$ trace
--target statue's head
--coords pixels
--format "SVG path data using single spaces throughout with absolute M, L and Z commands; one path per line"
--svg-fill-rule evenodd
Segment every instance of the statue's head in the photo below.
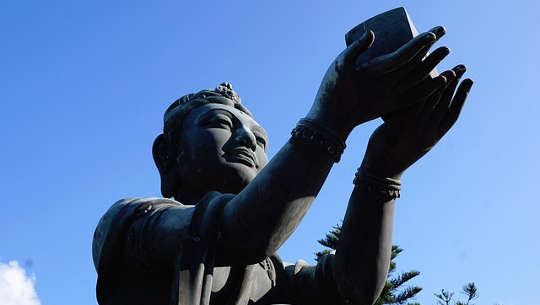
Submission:
M 240 98 L 229 83 L 222 83 L 215 89 L 208 89 L 184 96 L 172 103 L 165 112 L 163 133 L 156 138 L 153 145 L 153 156 L 161 177 L 161 192 L 164 197 L 173 197 L 185 203 L 198 199 L 207 192 L 213 190 L 222 192 L 237 193 L 245 187 L 267 163 L 267 139 L 266 132 L 253 118 L 250 112 L 241 103 Z

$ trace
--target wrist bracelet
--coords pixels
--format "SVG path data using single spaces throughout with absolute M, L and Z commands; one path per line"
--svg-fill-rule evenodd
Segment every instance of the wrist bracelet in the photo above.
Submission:
M 291 132 L 291 136 L 290 143 L 296 143 L 300 142 L 317 144 L 330 155 L 335 163 L 338 163 L 343 152 L 346 147 L 346 144 L 335 133 L 311 120 L 303 118 L 299 121 L 296 126 Z
M 361 167 L 357 169 L 353 183 L 355 186 L 355 188 L 360 188 L 374 194 L 377 200 L 380 200 L 386 202 L 400 197 L 401 183 L 399 180 L 390 178 L 381 178 L 369 173 L 365 168 Z

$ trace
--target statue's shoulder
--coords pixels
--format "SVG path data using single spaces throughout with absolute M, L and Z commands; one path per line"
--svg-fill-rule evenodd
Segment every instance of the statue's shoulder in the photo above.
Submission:
M 94 264 L 98 271 L 99 265 L 104 254 L 104 249 L 109 247 L 107 244 L 115 241 L 125 228 L 127 223 L 129 223 L 140 214 L 143 214 L 150 209 L 162 208 L 174 206 L 177 207 L 186 207 L 178 202 L 167 198 L 150 197 L 146 198 L 127 198 L 119 200 L 112 205 L 101 218 L 94 232 L 92 247 L 92 252 Z

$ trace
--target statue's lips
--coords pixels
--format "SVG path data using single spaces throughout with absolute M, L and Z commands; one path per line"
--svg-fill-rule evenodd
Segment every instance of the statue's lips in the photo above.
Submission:
M 230 162 L 237 162 L 254 168 L 256 167 L 256 163 L 254 153 L 249 150 L 250 149 L 239 147 L 241 148 L 236 148 L 228 152 L 224 155 L 225 159 Z

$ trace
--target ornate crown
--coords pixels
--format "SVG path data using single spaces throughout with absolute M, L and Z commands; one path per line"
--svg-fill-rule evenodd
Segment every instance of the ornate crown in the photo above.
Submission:
M 214 89 L 205 89 L 198 92 L 185 95 L 173 102 L 166 110 L 164 116 L 164 126 L 166 130 L 173 117 L 183 116 L 188 113 L 192 109 L 207 103 L 211 103 L 213 97 L 224 97 L 234 102 L 235 106 L 239 106 L 244 110 L 245 108 L 240 106 L 241 105 L 241 99 L 240 97 L 229 82 L 223 82 Z

